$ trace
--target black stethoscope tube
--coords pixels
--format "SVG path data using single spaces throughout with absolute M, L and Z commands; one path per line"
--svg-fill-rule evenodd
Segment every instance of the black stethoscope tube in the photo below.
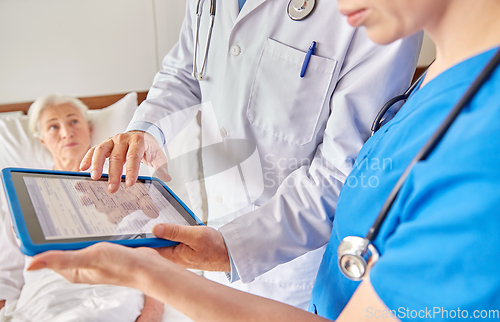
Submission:
M 500 63 L 500 50 L 498 50 L 494 57 L 490 61 L 452 110 L 443 122 L 423 147 L 412 160 L 394 186 L 385 202 L 374 223 L 367 233 L 366 237 L 371 243 L 375 240 L 381 227 L 391 208 L 401 188 L 415 164 L 421 160 L 425 160 L 439 143 L 462 110 L 471 100 Z
M 395 97 L 391 99 L 381 108 L 373 122 L 371 127 L 372 135 L 379 130 L 382 124 L 383 118 L 389 109 L 395 104 L 400 101 L 406 101 L 411 94 L 415 89 L 425 75 L 427 71 L 434 61 L 434 59 L 426 68 L 422 73 L 410 86 L 405 92 L 404 94 Z

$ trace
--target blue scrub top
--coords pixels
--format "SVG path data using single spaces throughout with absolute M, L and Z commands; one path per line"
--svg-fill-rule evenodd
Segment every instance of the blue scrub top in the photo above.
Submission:
M 396 317 L 402 320 L 429 319 L 441 320 L 462 318 L 489 317 L 499 318 L 500 302 L 500 70 L 497 69 L 471 102 L 462 112 L 429 158 L 417 164 L 403 186 L 374 244 L 382 255 L 370 272 L 370 278 L 376 292 Z M 359 283 L 350 281 L 342 275 L 337 266 L 337 247 L 345 236 L 365 236 L 394 185 L 411 160 L 422 147 L 497 50 L 490 50 L 452 67 L 415 92 L 394 118 L 369 139 L 358 155 L 353 171 L 347 179 L 340 195 L 331 237 L 318 273 L 309 310 L 331 319 L 337 318 Z M 367 308 L 365 314 L 368 318 L 386 314 Z

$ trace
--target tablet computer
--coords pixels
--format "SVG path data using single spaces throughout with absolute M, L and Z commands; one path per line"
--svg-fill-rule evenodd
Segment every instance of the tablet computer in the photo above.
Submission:
M 2 177 L 15 232 L 21 243 L 21 251 L 29 257 L 48 250 L 71 250 L 80 249 L 101 241 L 106 241 L 133 247 L 159 247 L 176 245 L 176 242 L 155 238 L 151 230 L 157 223 L 173 223 L 183 225 L 194 226 L 203 224 L 185 204 L 162 182 L 156 178 L 140 177 L 134 186 L 126 187 L 123 177 L 119 190 L 113 194 L 107 193 L 107 174 L 98 180 L 92 180 L 89 173 L 53 171 L 13 168 L 2 169 Z

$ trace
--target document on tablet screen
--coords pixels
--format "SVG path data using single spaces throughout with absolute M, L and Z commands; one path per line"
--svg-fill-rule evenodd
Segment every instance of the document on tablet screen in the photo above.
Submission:
M 122 182 L 118 191 L 113 194 L 107 193 L 107 181 L 78 180 L 58 178 L 24 177 L 24 181 L 41 227 L 46 240 L 55 240 L 59 239 L 138 234 L 145 234 L 152 238 L 151 230 L 156 223 L 173 223 L 183 225 L 190 225 L 184 218 L 152 183 L 137 182 L 134 186 L 128 187 Z

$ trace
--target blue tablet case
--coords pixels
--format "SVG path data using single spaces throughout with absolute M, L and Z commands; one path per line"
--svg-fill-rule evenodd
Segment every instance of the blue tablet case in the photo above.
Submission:
M 21 208 L 11 175 L 12 172 L 18 172 L 44 174 L 55 174 L 79 176 L 86 176 L 90 177 L 90 174 L 79 172 L 72 172 L 45 170 L 17 168 L 4 168 L 1 174 L 4 187 L 15 232 L 21 243 L 20 249 L 24 255 L 33 256 L 39 253 L 50 250 L 75 250 L 87 247 L 101 241 L 91 241 L 68 243 L 57 243 L 37 244 L 32 241 Z M 106 242 L 114 243 L 132 247 L 163 247 L 177 245 L 177 242 L 156 238 L 145 238 L 141 239 L 132 239 L 106 240 Z M 157 178 L 140 176 L 139 179 L 156 181 L 160 183 L 179 203 L 196 221 L 200 225 L 204 225 L 203 223 L 167 185 Z M 105 173 L 102 177 L 107 178 Z

